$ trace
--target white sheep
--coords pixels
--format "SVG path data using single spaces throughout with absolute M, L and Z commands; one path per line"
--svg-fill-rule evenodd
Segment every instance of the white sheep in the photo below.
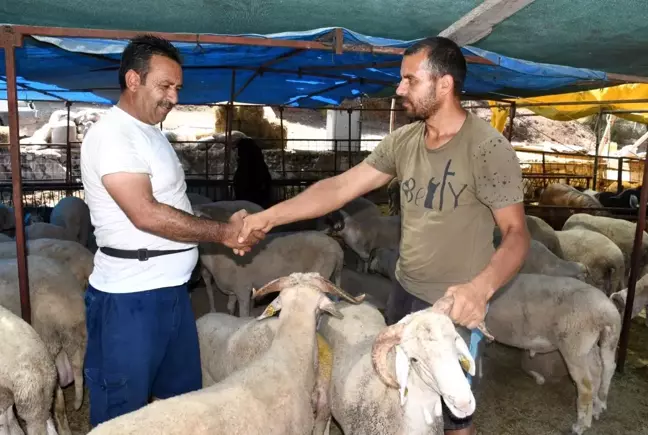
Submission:
M 583 264 L 588 268 L 590 283 L 603 291 L 608 295 L 623 288 L 625 278 L 625 266 L 623 252 L 612 240 L 600 233 L 582 228 L 576 227 L 568 230 L 556 231 L 556 235 L 560 242 L 563 258 Z
M 276 318 L 268 318 L 261 322 L 252 318 L 242 318 L 222 313 L 209 313 L 199 318 L 196 322 L 199 340 L 202 372 L 202 386 L 205 388 L 222 381 L 233 373 L 243 368 L 262 355 L 269 349 L 276 334 L 280 321 Z M 313 406 L 315 414 L 315 425 L 313 435 L 323 434 L 330 419 L 329 389 L 331 372 L 332 356 L 328 343 L 318 333 L 318 357 L 316 361 L 317 380 L 315 390 L 313 394 Z
M 59 435 L 71 434 L 66 414 L 63 393 L 57 382 L 57 371 L 53 360 L 42 340 L 34 329 L 21 318 L 0 305 L 0 414 L 4 414 L 10 434 L 18 432 L 12 419 L 14 403 L 19 417 L 25 421 L 28 435 L 57 435 L 56 426 Z M 0 417 L 0 429 L 4 425 Z
M 100 424 L 89 434 L 96 435 L 108 434 L 141 435 L 164 433 L 168 435 L 191 434 L 198 435 L 218 433 L 230 434 L 307 435 L 312 432 L 315 420 L 312 405 L 312 397 L 316 383 L 315 360 L 317 356 L 316 319 L 319 311 L 327 311 L 335 315 L 339 315 L 332 302 L 323 292 L 334 294 L 354 303 L 362 302 L 353 298 L 317 274 L 295 274 L 272 281 L 255 293 L 256 298 L 272 292 L 280 292 L 278 297 L 267 307 L 262 317 L 281 310 L 277 331 L 269 348 L 265 353 L 221 382 L 200 390 L 152 403 L 141 409 Z
M 243 256 L 235 255 L 232 250 L 220 244 L 202 242 L 199 246 L 202 275 L 206 285 L 211 311 L 215 311 L 212 278 L 218 289 L 229 296 L 228 311 L 232 315 L 235 310 L 235 301 L 239 303 L 239 316 L 246 317 L 250 315 L 250 297 L 252 289 L 279 277 L 295 272 L 317 272 L 339 286 L 341 282 L 341 276 L 343 265 L 343 252 L 338 242 L 325 234 L 314 231 L 305 232 L 268 234 L 265 238 L 253 247 L 251 251 Z
M 635 293 L 631 315 L 631 318 L 635 318 L 642 311 L 644 307 L 648 306 L 648 275 L 645 275 L 638 279 L 635 286 Z M 628 288 L 623 288 L 623 289 L 613 293 L 610 295 L 610 299 L 615 305 L 622 317 L 624 314 L 627 298 Z M 648 316 L 646 316 L 646 326 L 648 326 Z
M 526 258 L 519 272 L 529 274 L 539 274 L 557 276 L 566 276 L 575 278 L 585 282 L 589 281 L 589 273 L 586 266 L 577 262 L 564 260 L 558 257 L 549 250 L 545 245 L 538 241 L 532 239 L 530 242 L 530 247 Z
M 53 209 L 50 216 L 50 223 L 59 226 L 68 230 L 68 233 L 72 235 L 72 240 L 79 242 L 84 246 L 88 246 L 88 241 L 89 235 L 92 231 L 91 217 L 89 207 L 83 199 L 72 196 L 67 196 L 59 201 Z
M 87 287 L 89 277 L 93 270 L 93 257 L 92 253 L 78 242 L 65 240 L 42 238 L 43 239 L 28 240 L 26 246 L 28 254 L 42 256 L 54 259 L 62 263 L 72 272 L 82 285 L 83 290 Z M 11 258 L 17 258 L 15 241 L 11 243 L 0 243 L 0 259 Z
M 389 279 L 376 274 L 361 273 L 345 267 L 342 271 L 341 282 L 341 287 L 352 294 L 359 294 L 361 293 L 366 295 L 365 302 L 371 304 L 383 313 L 386 310 L 387 302 L 393 287 L 393 282 Z
M 387 327 L 382 315 L 370 304 L 350 305 L 341 302 L 338 306 L 343 319 L 323 317 L 319 330 L 331 345 L 334 357 L 331 384 L 331 413 L 346 435 L 401 434 L 423 435 L 443 433 L 442 422 L 442 398 L 453 414 L 460 418 L 465 418 L 473 413 L 477 405 L 462 366 L 471 374 L 475 375 L 475 364 L 466 344 L 447 315 L 438 312 L 436 307 L 410 314 L 394 325 Z
M 569 217 L 564 224 L 562 230 L 569 230 L 575 228 L 582 228 L 602 234 L 614 242 L 623 252 L 626 270 L 626 279 L 630 269 L 630 264 L 636 230 L 636 224 L 622 219 L 600 216 L 595 216 L 584 213 L 578 213 Z M 646 262 L 648 254 L 648 233 L 644 231 L 641 252 L 640 264 L 643 266 Z
M 553 253 L 560 258 L 564 258 L 559 241 L 556 235 L 556 231 L 547 223 L 543 219 L 530 215 L 526 215 L 526 222 L 531 238 L 542 243 Z
M 41 222 L 37 222 L 33 224 L 25 226 L 25 235 L 27 240 L 33 240 L 43 238 L 76 241 L 76 237 L 72 231 L 66 228 L 49 223 Z
M 607 396 L 616 365 L 615 354 L 621 327 L 621 318 L 616 308 L 603 292 L 588 284 L 573 278 L 528 274 L 519 274 L 492 297 L 486 319 L 486 326 L 500 343 L 537 353 L 546 353 L 558 350 L 564 359 L 570 374 L 577 386 L 577 421 L 572 427 L 573 432 L 580 434 L 591 426 L 592 416 L 598 418 L 607 406 Z M 600 364 L 591 358 L 600 358 Z
M 379 248 L 373 251 L 369 262 L 368 271 L 372 273 L 376 273 L 388 278 L 394 283 L 396 279 L 395 274 L 396 265 L 399 257 L 399 250 L 395 249 Z
M 61 388 L 75 382 L 75 410 L 81 407 L 83 399 L 83 364 L 87 341 L 85 318 L 85 309 L 82 286 L 66 266 L 58 261 L 50 258 L 30 254 L 27 258 L 31 307 L 32 325 L 39 334 L 56 363 Z M 2 259 L 0 263 L 0 304 L 18 316 L 21 311 L 17 263 L 17 259 Z

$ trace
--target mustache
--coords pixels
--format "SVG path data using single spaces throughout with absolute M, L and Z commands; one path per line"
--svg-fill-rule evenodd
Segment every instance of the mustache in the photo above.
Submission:
M 162 101 L 157 105 L 159 106 L 166 109 L 172 109 L 175 105 L 175 104 L 169 101 Z

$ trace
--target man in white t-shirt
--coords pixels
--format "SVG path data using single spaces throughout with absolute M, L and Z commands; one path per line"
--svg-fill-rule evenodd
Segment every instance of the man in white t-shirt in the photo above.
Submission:
M 131 41 L 123 52 L 119 74 L 121 93 L 119 102 L 92 127 L 84 139 L 81 149 L 82 178 L 98 247 L 85 298 L 88 340 L 85 362 L 85 376 L 90 394 L 90 419 L 93 426 L 146 405 L 152 397 L 163 399 L 201 388 L 201 368 L 196 326 L 186 285 L 198 259 L 197 242 L 221 242 L 241 255 L 265 236 L 258 232 L 250 243 L 240 244 L 236 240 L 243 223 L 244 211 L 236 213 L 227 224 L 194 216 L 186 192 L 184 171 L 171 145 L 156 125 L 162 122 L 178 101 L 178 92 L 182 85 L 181 59 L 178 50 L 165 40 L 150 36 L 140 36 Z

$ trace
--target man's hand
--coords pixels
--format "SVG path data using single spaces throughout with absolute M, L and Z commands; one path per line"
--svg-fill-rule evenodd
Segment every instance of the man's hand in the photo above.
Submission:
M 233 249 L 234 253 L 241 256 L 250 251 L 252 246 L 265 238 L 265 233 L 260 231 L 253 231 L 248 234 L 248 237 L 241 242 L 238 241 L 240 233 L 244 225 L 244 218 L 249 215 L 246 210 L 242 209 L 232 215 L 225 229 L 225 233 L 222 239 L 222 243 L 226 246 Z
M 243 224 L 239 234 L 238 235 L 238 243 L 243 244 L 247 244 L 250 237 L 252 235 L 260 233 L 264 235 L 271 230 L 273 226 L 270 221 L 267 211 L 263 211 L 254 214 L 245 216 L 243 220 Z
M 488 298 L 483 289 L 478 288 L 474 283 L 470 282 L 449 287 L 444 296 L 451 296 L 454 300 L 449 316 L 454 322 L 469 329 L 475 329 L 485 318 Z

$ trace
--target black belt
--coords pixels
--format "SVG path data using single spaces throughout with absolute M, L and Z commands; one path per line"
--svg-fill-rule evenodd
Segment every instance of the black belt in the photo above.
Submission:
M 195 247 L 177 250 L 151 250 L 145 249 L 129 250 L 125 250 L 107 247 L 101 247 L 100 249 L 104 254 L 115 257 L 126 259 L 136 259 L 140 261 L 147 261 L 149 258 L 178 253 L 185 252 L 194 249 Z

